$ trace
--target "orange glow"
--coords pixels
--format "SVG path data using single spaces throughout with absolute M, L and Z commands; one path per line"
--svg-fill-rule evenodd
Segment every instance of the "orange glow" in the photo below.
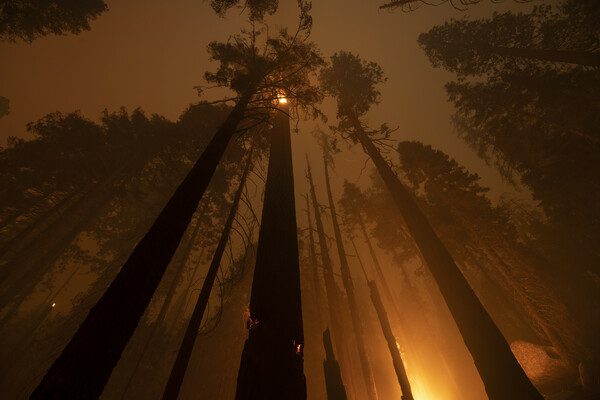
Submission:
M 56 305 L 56 303 L 52 303 L 51 306 L 53 309 Z
M 279 103 L 283 104 L 287 103 L 287 99 L 284 97 L 279 97 Z

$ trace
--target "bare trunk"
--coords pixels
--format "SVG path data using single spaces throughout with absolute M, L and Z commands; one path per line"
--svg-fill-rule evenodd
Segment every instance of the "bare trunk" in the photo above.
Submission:
M 189 239 L 174 277 L 170 285 L 158 315 L 151 328 L 142 348 L 138 354 L 129 378 L 122 393 L 122 400 L 126 396 L 143 359 L 146 352 L 159 330 L 159 327 L 164 324 L 165 317 L 174 297 L 176 290 L 180 283 L 191 251 L 192 249 L 200 228 L 200 217 L 198 220 Z
M 363 376 L 367 390 L 368 395 L 371 400 L 376 400 L 378 397 L 374 379 L 368 355 L 365 346 L 363 329 L 360 316 L 358 312 L 352 279 L 348 263 L 341 233 L 337 220 L 335 205 L 332 194 L 330 184 L 327 159 L 324 157 L 324 166 L 326 186 L 334 231 L 340 262 L 342 278 L 347 297 L 356 340 Z
M 218 244 L 202 288 L 192 315 L 185 332 L 184 337 L 173 366 L 162 398 L 176 400 L 180 390 L 194 345 L 214 283 L 230 234 L 233 223 L 237 214 L 238 207 L 250 168 L 252 161 L 252 150 L 247 154 L 247 161 L 231 206 L 230 212 L 225 224 Z
M 310 203 L 308 194 L 306 194 L 307 217 L 308 221 L 309 235 L 309 249 L 311 260 L 311 266 L 313 282 L 315 293 L 317 307 L 316 307 L 319 324 L 320 329 L 323 326 L 324 322 L 320 307 L 321 305 L 321 287 L 317 268 L 318 268 L 314 238 L 313 231 L 311 214 L 310 209 Z
M 271 133 L 271 147 L 255 267 L 250 300 L 250 315 L 248 321 L 248 337 L 243 350 L 237 380 L 236 400 L 256 399 L 272 400 L 279 399 L 306 400 L 306 384 L 303 368 L 303 348 L 304 344 L 299 263 L 290 129 L 287 104 L 280 104 L 274 117 L 274 125 Z
M 335 357 L 331 340 L 329 329 L 328 329 L 323 332 L 323 340 L 326 356 L 326 358 L 323 363 L 327 394 L 327 400 L 346 400 L 347 398 L 345 389 L 341 375 L 340 367 Z
M 332 262 L 330 258 L 320 211 L 313 180 L 310 164 L 307 156 L 307 176 L 310 188 L 311 198 L 313 205 L 321 255 L 324 280 L 327 297 L 327 304 L 329 312 L 329 317 L 335 341 L 336 350 L 340 358 L 347 387 L 350 396 L 352 399 L 354 392 L 353 382 L 351 378 L 352 369 L 350 363 L 349 355 L 346 346 L 346 336 L 343 330 L 340 319 L 341 313 L 341 301 L 337 286 L 334 279 Z
M 187 176 L 177 189 L 148 232 L 138 244 L 115 279 L 102 297 L 92 309 L 74 336 L 33 393 L 30 399 L 54 399 L 65 398 L 94 399 L 99 397 L 111 373 L 157 287 L 222 156 L 242 117 L 251 96 L 247 93 L 241 99 L 217 132 Z

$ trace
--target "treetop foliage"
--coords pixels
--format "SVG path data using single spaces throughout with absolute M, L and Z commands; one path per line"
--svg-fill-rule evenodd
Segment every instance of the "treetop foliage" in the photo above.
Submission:
M 480 3 L 483 0 L 438 0 L 434 2 L 422 0 L 393 0 L 379 6 L 379 9 L 393 10 L 400 9 L 404 12 L 410 12 L 419 8 L 423 5 L 434 6 L 439 6 L 443 4 L 448 3 L 454 8 L 461 11 L 467 10 L 469 6 Z M 517 3 L 526 3 L 533 0 L 513 0 Z M 505 0 L 489 0 L 493 3 L 500 3 Z
M 317 107 L 323 96 L 320 89 L 312 81 L 318 70 L 325 62 L 315 44 L 308 40 L 312 25 L 312 19 L 309 13 L 312 4 L 300 1 L 299 22 L 295 32 L 291 33 L 285 28 L 281 29 L 276 36 L 271 36 L 265 23 L 251 22 L 251 29 L 243 29 L 240 34 L 233 35 L 227 42 L 211 42 L 208 47 L 211 60 L 221 63 L 216 72 L 205 72 L 205 80 L 219 87 L 228 87 L 237 93 L 238 97 L 226 99 L 225 101 L 238 99 L 245 94 L 250 94 L 252 98 L 249 105 L 250 117 L 264 120 L 267 111 L 276 107 L 279 97 L 285 97 L 292 108 L 297 111 L 301 110 L 315 118 L 323 115 Z M 205 88 L 198 86 L 199 94 Z
M 220 17 L 224 17 L 227 11 L 235 6 L 241 8 L 249 10 L 249 18 L 253 21 L 261 21 L 266 14 L 271 15 L 277 11 L 279 0 L 244 0 L 242 3 L 241 0 L 211 0 L 210 4 L 213 9 Z
M 90 30 L 90 21 L 96 19 L 99 15 L 108 10 L 106 3 L 102 0 L 0 0 L 0 40 L 14 42 L 18 39 L 31 43 L 35 39 L 51 34 L 62 35 L 69 33 L 78 34 L 85 30 Z
M 352 114 L 358 117 L 362 116 L 369 110 L 371 106 L 380 102 L 380 93 L 375 86 L 386 81 L 382 68 L 376 62 L 368 62 L 355 55 L 350 52 L 341 51 L 331 56 L 331 61 L 329 65 L 321 71 L 319 78 L 320 83 L 326 93 L 336 98 L 338 106 L 336 111 L 339 118 Z
M 600 7 L 586 0 L 581 2 L 569 1 L 562 4 L 558 11 L 549 5 L 536 6 L 531 13 L 494 13 L 491 19 L 470 20 L 466 17 L 458 20 L 454 19 L 432 28 L 429 32 L 420 34 L 418 42 L 429 58 L 434 67 L 441 67 L 457 74 L 460 79 L 469 76 L 494 75 L 511 70 L 521 69 L 538 65 L 544 61 L 547 65 L 549 60 L 536 59 L 532 57 L 506 57 L 497 49 L 507 49 L 596 52 L 600 50 Z M 595 15 L 599 18 L 596 20 L 590 17 Z

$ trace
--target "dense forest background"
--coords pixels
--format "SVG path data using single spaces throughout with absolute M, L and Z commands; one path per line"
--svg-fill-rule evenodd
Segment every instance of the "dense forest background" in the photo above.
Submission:
M 327 398 L 502 399 L 593 399 L 600 395 L 600 254 L 600 134 L 600 6 L 592 0 L 479 2 L 465 1 L 363 3 L 280 3 L 276 1 L 148 2 L 30 2 L 0 0 L 0 138 L 0 397 L 16 399 L 74 395 L 104 399 L 198 398 L 253 398 L 274 389 L 247 394 L 257 368 L 256 348 L 279 354 L 289 346 L 293 359 L 263 376 L 286 375 L 277 385 L 294 388 L 294 398 Z M 98 378 L 69 392 L 66 375 Z M 261 339 L 272 312 L 286 322 Z M 293 341 L 278 343 L 280 333 Z

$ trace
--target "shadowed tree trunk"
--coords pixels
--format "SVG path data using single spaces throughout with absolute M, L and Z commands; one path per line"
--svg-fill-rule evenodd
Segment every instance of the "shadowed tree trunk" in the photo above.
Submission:
M 352 398 L 354 391 L 351 376 L 352 370 L 346 346 L 346 338 L 340 321 L 341 311 L 341 301 L 336 283 L 334 279 L 332 263 L 329 254 L 320 211 L 313 180 L 308 155 L 306 155 L 307 165 L 307 177 L 310 188 L 311 198 L 313 205 L 321 255 L 324 280 L 327 297 L 327 303 L 329 312 L 329 316 L 334 336 L 336 349 L 343 367 L 346 378 L 347 388 Z
M 351 120 L 358 140 L 375 165 L 378 172 L 382 178 L 404 218 L 406 224 L 428 265 L 444 298 L 478 370 L 490 400 L 504 400 L 508 399 L 521 400 L 543 400 L 543 398 L 530 381 L 513 354 L 509 345 L 463 276 L 446 248 L 412 198 L 364 130 L 358 118 L 354 116 Z
M 318 264 L 316 254 L 315 244 L 313 232 L 312 221 L 310 209 L 310 203 L 308 194 L 304 197 L 306 198 L 307 214 L 309 234 L 309 250 L 311 259 L 311 263 L 313 279 L 313 283 L 315 290 L 315 294 L 317 307 L 316 308 L 318 315 L 319 327 L 321 327 L 324 322 L 322 313 L 321 312 L 321 287 L 318 272 Z
M 343 382 L 339 365 L 335 357 L 331 340 L 329 329 L 326 329 L 323 333 L 323 341 L 325 350 L 326 358 L 323 363 L 327 394 L 327 400 L 346 400 L 347 398 L 345 388 Z
M 175 192 L 150 229 L 138 244 L 115 279 L 99 301 L 91 310 L 86 319 L 32 394 L 30 399 L 62 399 L 66 398 L 95 399 L 99 397 L 111 373 L 157 287 L 222 156 L 241 119 L 251 96 L 249 92 L 243 96 L 216 133 L 199 159 Z
M 358 312 L 352 279 L 340 230 L 337 220 L 336 210 L 331 190 L 329 177 L 327 157 L 324 157 L 324 165 L 325 179 L 333 226 L 341 269 L 342 279 L 347 296 L 350 313 L 355 334 L 361 367 L 369 399 L 376 400 L 378 397 L 370 362 L 365 347 L 363 329 L 360 316 Z
M 248 324 L 249 334 L 242 353 L 237 382 L 236 400 L 254 399 L 275 400 L 283 399 L 296 400 L 306 400 L 306 383 L 303 370 L 303 348 L 304 344 L 302 318 L 300 279 L 291 144 L 288 110 L 287 104 L 281 104 L 275 112 L 274 124 L 271 134 L 271 147 L 254 276 L 252 286 Z
M 139 352 L 133 368 L 131 369 L 131 373 L 122 394 L 122 399 L 124 399 L 129 391 L 135 377 L 136 373 L 139 369 L 141 363 L 148 348 L 159 331 L 159 327 L 164 324 L 165 318 L 168 310 L 173 300 L 176 290 L 180 283 L 190 254 L 201 226 L 201 218 L 199 217 L 185 247 L 182 257 L 174 277 L 170 285 L 158 315 L 151 328 L 142 348 Z
M 185 332 L 184 337 L 173 366 L 163 395 L 163 399 L 167 399 L 176 400 L 180 390 L 194 345 L 206 308 L 215 279 L 221 263 L 235 218 L 246 181 L 252 162 L 252 150 L 250 150 L 247 157 L 247 161 L 236 192 L 234 196 L 229 215 L 224 227 L 208 271 L 195 307 Z

